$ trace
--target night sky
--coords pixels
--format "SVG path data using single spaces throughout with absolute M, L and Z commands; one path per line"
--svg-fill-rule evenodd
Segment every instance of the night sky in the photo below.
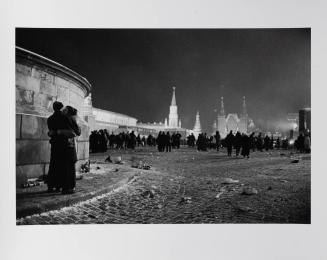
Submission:
M 176 86 L 176 97 L 179 115 L 182 120 L 182 127 L 193 128 L 195 120 L 196 110 L 200 111 L 202 128 L 211 133 L 211 127 L 216 116 L 215 110 L 220 106 L 220 96 L 224 96 L 226 113 L 240 113 L 242 108 L 242 96 L 246 96 L 248 113 L 256 125 L 263 127 L 272 127 L 289 113 L 296 112 L 301 108 L 311 106 L 311 61 L 310 50 L 311 34 L 310 29 L 34 29 L 18 28 L 16 32 L 16 45 L 37 53 L 60 63 L 87 78 L 92 85 L 93 106 L 99 108 L 130 115 L 143 122 L 163 121 L 168 116 L 172 92 L 172 86 Z

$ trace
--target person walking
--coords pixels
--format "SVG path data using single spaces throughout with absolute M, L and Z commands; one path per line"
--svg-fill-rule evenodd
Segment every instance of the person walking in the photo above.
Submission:
M 306 153 L 310 153 L 311 151 L 311 142 L 309 134 L 305 134 L 304 139 L 304 152 Z
M 251 141 L 250 137 L 245 134 L 242 134 L 242 150 L 241 154 L 245 159 L 245 157 L 249 158 L 250 153 Z
M 216 150 L 219 151 L 220 143 L 220 135 L 219 131 L 216 131 L 216 133 L 214 137 L 215 139 Z
M 238 131 L 235 136 L 234 139 L 234 146 L 236 154 L 236 156 L 237 158 L 240 153 L 240 151 L 242 144 L 242 137 L 240 132 Z
M 231 130 L 229 134 L 226 136 L 225 141 L 227 149 L 228 156 L 231 156 L 232 154 L 232 149 L 234 140 L 234 136 L 232 130 Z
M 171 152 L 172 145 L 171 142 L 171 137 L 169 131 L 166 133 L 165 140 L 166 153 L 167 152 Z

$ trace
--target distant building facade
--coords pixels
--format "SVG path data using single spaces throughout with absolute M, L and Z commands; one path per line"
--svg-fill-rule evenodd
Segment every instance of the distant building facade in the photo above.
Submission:
M 236 113 L 229 113 L 226 117 L 224 105 L 224 100 L 222 96 L 221 98 L 221 102 L 220 109 L 218 113 L 216 126 L 217 126 L 216 130 L 219 131 L 220 134 L 222 138 L 225 138 L 227 134 L 231 131 L 235 133 L 238 131 L 242 133 L 244 133 L 248 134 L 248 126 L 250 121 L 247 113 L 246 102 L 245 97 L 243 97 L 242 111 L 239 117 Z
M 307 133 L 311 134 L 311 108 L 304 108 L 300 110 L 299 111 L 299 132 L 302 133 Z
M 182 129 L 181 119 L 178 114 L 178 108 L 176 100 L 175 87 L 173 87 L 173 91 L 172 96 L 171 103 L 170 105 L 168 118 L 165 118 L 164 123 L 161 122 L 157 123 L 158 122 L 150 123 L 143 123 L 139 122 L 137 123 L 137 127 L 143 130 L 140 132 L 146 132 L 150 130 L 155 134 L 159 133 L 161 131 L 165 131 L 165 132 L 169 131 L 171 133 L 179 133 L 183 136 L 181 137 L 184 138 L 189 134 L 190 134 L 191 130 L 183 128 Z
M 85 98 L 84 103 L 83 114 L 84 118 L 89 124 L 91 130 L 107 129 L 107 131 L 115 133 L 123 132 L 127 132 L 133 131 L 137 134 L 146 136 L 151 135 L 155 136 L 161 131 L 169 131 L 172 133 L 177 132 L 181 134 L 184 139 L 190 132 L 190 129 L 185 129 L 181 127 L 181 120 L 178 115 L 178 109 L 176 100 L 175 87 L 173 87 L 172 99 L 169 111 L 168 119 L 166 118 L 164 123 L 160 122 L 158 123 L 145 123 L 139 122 L 136 118 L 126 115 L 106 110 L 100 109 L 93 107 L 91 93 Z

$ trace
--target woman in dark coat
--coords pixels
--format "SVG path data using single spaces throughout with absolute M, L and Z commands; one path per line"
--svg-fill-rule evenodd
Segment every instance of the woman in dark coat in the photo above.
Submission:
M 51 128 L 48 119 L 49 131 L 49 136 L 54 140 L 60 140 L 59 144 L 59 148 L 56 149 L 55 152 L 51 151 L 51 154 L 49 174 L 48 188 L 55 188 L 58 190 L 62 187 L 62 194 L 69 194 L 74 193 L 76 182 L 76 177 L 75 164 L 77 160 L 77 154 L 76 150 L 75 137 L 81 135 L 81 130 L 76 121 L 77 111 L 76 109 L 70 106 L 66 106 L 63 110 L 61 116 L 57 118 L 57 120 L 52 122 Z M 56 178 L 54 183 L 51 177 L 55 170 Z
M 76 177 L 75 164 L 77 160 L 77 156 L 75 138 L 81 134 L 81 130 L 77 123 L 76 116 L 77 118 L 77 110 L 70 106 L 66 106 L 63 112 L 67 119 L 67 129 L 58 130 L 58 135 L 62 134 L 67 136 L 68 138 L 67 146 L 65 150 L 65 159 L 63 163 L 65 169 L 63 173 L 62 184 L 62 194 L 69 194 L 74 193 L 76 184 Z

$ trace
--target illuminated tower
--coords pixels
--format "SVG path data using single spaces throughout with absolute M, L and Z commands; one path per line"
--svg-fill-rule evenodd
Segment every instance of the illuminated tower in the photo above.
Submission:
M 243 96 L 243 99 L 242 112 L 240 116 L 240 118 L 239 127 L 238 127 L 240 132 L 243 133 L 247 134 L 248 130 L 248 116 L 246 107 L 246 103 L 245 96 Z
M 168 124 L 169 128 L 178 128 L 179 126 L 178 121 L 179 123 L 178 118 L 177 107 L 175 95 L 175 87 L 173 87 L 173 92 L 172 99 L 170 107 L 170 110 Z
M 193 132 L 196 139 L 198 136 L 202 131 L 201 127 L 200 118 L 199 111 L 197 111 L 195 124 L 193 130 Z
M 219 132 L 221 137 L 223 138 L 227 135 L 226 124 L 226 119 L 224 107 L 224 101 L 222 96 L 221 99 L 221 107 L 219 113 L 218 111 L 217 125 L 217 129 Z

